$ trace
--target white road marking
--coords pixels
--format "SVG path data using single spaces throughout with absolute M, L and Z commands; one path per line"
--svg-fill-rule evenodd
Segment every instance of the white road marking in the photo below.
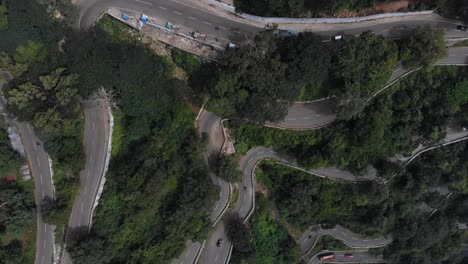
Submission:
M 218 254 L 215 258 L 215 261 L 216 263 L 219 258 L 219 256 Z
M 172 12 L 178 15 L 184 15 L 182 13 L 175 11 Z
M 232 31 L 237 34 L 243 34 L 239 31 Z
M 93 121 L 92 126 L 93 130 L 95 127 L 95 123 Z
M 42 185 L 43 183 L 43 181 L 42 174 L 40 174 L 40 179 Z
M 30 129 L 29 125 L 27 125 L 27 128 L 30 134 L 31 133 L 32 134 L 31 130 Z
M 43 190 L 42 193 L 42 198 L 46 197 L 45 196 Z
M 452 57 L 453 56 L 458 56 L 455 54 L 450 54 L 448 55 Z
M 38 143 L 34 144 L 34 141 L 33 143 L 34 149 L 37 150 L 37 144 Z
M 83 203 L 82 201 L 81 208 L 81 213 L 83 213 Z
M 87 192 L 87 187 L 86 185 L 84 192 L 85 196 Z
M 216 212 L 216 210 L 218 207 L 219 203 L 216 203 L 216 205 L 214 209 Z
M 203 22 L 204 24 L 213 25 L 211 23 L 204 21 Z
M 36 157 L 37 162 L 39 167 L 42 167 L 40 165 L 39 158 L 40 157 Z
M 295 118 L 288 118 L 285 120 L 288 120 L 293 121 L 298 119 Z
M 219 26 L 218 27 L 219 29 L 226 30 L 226 28 Z
M 321 42 L 330 42 L 332 40 L 324 40 Z
M 144 3 L 142 4 L 152 5 L 152 4 L 144 1 L 138 0 L 134 0 L 137 2 Z
M 249 163 L 253 162 L 252 161 L 252 157 L 250 160 L 249 158 Z
M 194 20 L 198 20 L 198 19 L 190 16 L 187 18 Z
M 47 232 L 47 225 L 45 223 L 44 226 L 45 232 Z
M 42 260 L 41 263 L 44 263 L 44 256 L 42 256 Z
M 45 250 L 46 246 L 46 240 L 44 240 L 43 247 Z
M 262 151 L 257 154 L 263 154 L 265 152 L 263 151 Z
M 159 6 L 160 9 L 167 10 L 167 8 L 162 6 Z
M 388 30 L 387 28 L 386 30 L 382 30 L 382 32 L 387 32 Z

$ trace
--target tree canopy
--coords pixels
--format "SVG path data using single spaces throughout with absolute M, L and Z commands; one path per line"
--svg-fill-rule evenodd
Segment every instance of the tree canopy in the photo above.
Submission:
M 430 66 L 439 59 L 447 55 L 447 51 L 445 39 L 445 32 L 443 29 L 432 27 L 427 25 L 425 26 L 419 26 L 400 40 L 399 46 L 400 50 L 400 59 L 405 67 L 412 69 L 419 67 L 426 67 Z

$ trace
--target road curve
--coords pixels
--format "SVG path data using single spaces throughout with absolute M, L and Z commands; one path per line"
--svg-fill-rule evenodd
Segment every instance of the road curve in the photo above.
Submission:
M 92 221 L 92 212 L 100 182 L 105 172 L 105 167 L 109 140 L 110 136 L 109 111 L 107 104 L 104 102 L 94 102 L 86 101 L 84 107 L 85 117 L 84 140 L 86 159 L 85 167 L 80 174 L 80 194 L 75 198 L 69 222 L 66 243 L 73 241 L 86 234 L 90 228 Z M 67 264 L 72 263 L 71 258 L 65 249 L 62 259 L 62 263 Z
M 317 264 L 324 263 L 320 261 L 319 256 L 326 253 L 332 253 L 335 255 L 335 259 L 326 263 L 384 263 L 383 256 L 381 255 L 376 256 L 371 254 L 366 250 L 358 251 L 359 250 L 345 251 L 330 251 L 326 250 L 320 252 L 312 257 L 307 264 Z M 353 256 L 352 260 L 345 258 L 345 254 L 349 254 L 350 252 Z
M 385 246 L 392 242 L 393 240 L 391 235 L 376 238 L 366 237 L 351 231 L 350 230 L 339 225 L 337 225 L 331 229 L 324 229 L 320 227 L 316 229 L 312 228 L 312 227 L 305 231 L 297 241 L 301 249 L 302 254 L 304 254 L 308 251 L 314 246 L 316 241 L 320 236 L 325 235 L 329 235 L 341 241 L 351 248 L 363 248 L 367 249 L 372 248 L 377 248 Z
M 54 200 L 54 192 L 49 161 L 49 157 L 44 148 L 42 142 L 35 134 L 35 130 L 31 124 L 24 122 L 19 122 L 17 125 L 21 138 L 35 184 L 35 196 L 37 211 L 37 226 L 36 249 L 36 253 L 35 264 L 49 264 L 53 263 L 54 253 L 54 245 L 55 241 L 54 232 L 54 226 L 45 223 L 42 218 L 41 213 L 41 203 L 45 197 Z

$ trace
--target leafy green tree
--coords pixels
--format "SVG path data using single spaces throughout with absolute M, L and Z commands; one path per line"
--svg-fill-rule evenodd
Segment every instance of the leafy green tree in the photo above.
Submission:
M 227 235 L 229 239 L 232 243 L 235 249 L 241 252 L 247 252 L 251 251 L 250 238 L 251 236 L 250 231 L 243 223 L 242 219 L 237 215 L 232 215 L 227 218 L 225 223 Z
M 439 59 L 444 57 L 447 53 L 445 38 L 445 31 L 440 28 L 435 28 L 428 25 L 422 27 L 420 26 L 400 40 L 399 48 L 400 52 L 399 57 L 405 67 L 411 69 L 419 67 L 426 67 L 430 66 Z
M 397 63 L 397 49 L 395 44 L 384 37 L 368 31 L 363 33 L 357 38 L 349 36 L 336 56 L 336 65 L 334 70 L 335 76 L 336 93 L 338 102 L 337 107 L 341 118 L 349 118 L 356 115 L 362 111 L 365 105 L 366 100 L 385 85 L 389 79 L 394 68 Z
M 67 250 L 70 255 L 72 259 L 75 263 L 103 263 L 101 264 L 111 263 L 112 257 L 112 249 L 108 242 L 94 235 L 89 235 L 84 239 L 77 242 L 74 242 L 67 246 Z
M 26 64 L 14 63 L 10 57 L 4 52 L 0 52 L 0 70 L 5 71 L 6 71 L 6 74 L 10 75 L 14 78 L 18 77 L 19 76 L 27 70 L 27 66 Z M 7 79 L 1 76 L 0 76 L 1 79 L 2 77 L 4 82 Z
M 229 50 L 221 62 L 209 68 L 211 72 L 195 74 L 192 76 L 191 83 L 195 90 L 209 96 L 208 108 L 223 116 L 234 118 L 246 118 L 254 122 L 279 121 L 286 115 L 288 106 L 298 96 L 299 88 L 287 80 L 287 65 L 280 60 L 280 56 L 277 52 L 276 38 L 271 30 L 255 37 L 248 45 Z
M 2 4 L 2 2 L 0 2 L 0 31 L 6 30 L 8 28 L 8 24 L 7 9 L 6 5 Z
M 231 156 L 226 156 L 222 155 L 219 161 L 218 168 L 218 176 L 227 181 L 228 182 L 236 182 L 240 179 L 242 174 L 240 170 L 238 168 L 238 160 Z
M 29 107 L 30 107 L 32 103 L 36 100 L 42 101 L 46 99 L 45 95 L 40 89 L 37 85 L 32 84 L 31 81 L 23 84 L 18 85 L 15 89 L 8 91 L 8 96 L 9 102 L 12 106 L 17 108 L 19 110 L 24 110 Z
M 45 60 L 47 56 L 47 50 L 42 43 L 29 40 L 28 39 L 27 45 L 22 45 L 17 47 L 16 52 L 15 50 L 14 58 L 17 63 L 24 64 L 28 65 L 45 61 Z

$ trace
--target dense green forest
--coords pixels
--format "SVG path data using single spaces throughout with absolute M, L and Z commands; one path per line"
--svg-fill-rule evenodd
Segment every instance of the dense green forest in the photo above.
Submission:
M 466 116 L 466 109 L 468 101 L 468 84 L 465 69 L 453 67 L 435 67 L 419 71 L 395 84 L 382 94 L 373 99 L 361 115 L 346 121 L 339 121 L 329 127 L 315 131 L 287 131 L 235 122 L 231 122 L 235 135 L 238 152 L 246 151 L 254 146 L 273 146 L 287 153 L 292 153 L 304 166 L 317 168 L 335 165 L 336 166 L 349 169 L 358 174 L 364 174 L 368 163 L 375 164 L 396 154 L 402 152 L 410 153 L 420 143 L 426 143 L 437 142 L 445 137 L 445 131 L 450 119 L 454 118 L 466 124 L 468 120 Z
M 209 216 L 218 191 L 211 182 L 206 165 L 201 156 L 206 144 L 196 134 L 193 123 L 195 114 L 181 97 L 186 88 L 184 82 L 172 79 L 173 67 L 166 58 L 153 55 L 131 34 L 127 33 L 125 27 L 112 19 L 105 17 L 99 22 L 99 26 L 90 34 L 81 38 L 74 48 L 80 49 L 79 53 L 69 52 L 78 56 L 85 54 L 94 54 L 85 58 L 87 66 L 80 71 L 89 83 L 95 82 L 106 87 L 112 88 L 117 103 L 119 139 L 112 145 L 120 150 L 112 158 L 103 195 L 95 213 L 92 234 L 69 247 L 70 254 L 77 263 L 163 263 L 181 253 L 187 240 L 202 240 L 206 235 L 210 226 Z M 194 63 L 178 53 L 178 63 L 194 67 Z M 83 66 L 74 64 L 73 68 Z
M 26 182 L 21 178 L 20 171 L 20 166 L 24 161 L 18 153 L 13 150 L 10 144 L 10 140 L 6 131 L 6 127 L 1 118 L 0 123 L 0 258 L 3 263 L 9 264 L 20 263 L 34 263 L 35 253 L 36 212 L 34 200 L 33 181 Z
M 13 78 L 6 86 L 3 92 L 9 103 L 7 108 L 21 121 L 30 121 L 39 132 L 39 137 L 43 140 L 45 148 L 53 160 L 54 182 L 57 191 L 55 201 L 44 200 L 45 220 L 58 225 L 56 235 L 60 240 L 68 219 L 74 198 L 78 190 L 78 181 L 79 173 L 84 165 L 84 156 L 82 140 L 83 124 L 82 98 L 87 95 L 83 90 L 79 75 L 64 62 L 64 37 L 67 30 L 61 22 L 52 19 L 46 11 L 46 6 L 34 1 L 18 0 L 20 1 L 7 1 L 8 15 L 8 28 L 0 33 L 0 38 L 10 40 L 0 42 L 0 67 Z
M 288 234 L 285 228 L 281 225 L 277 216 L 273 216 L 266 200 L 260 193 L 256 198 L 255 210 L 248 224 L 249 227 L 246 234 L 246 238 L 240 238 L 248 241 L 247 246 L 243 246 L 245 250 L 240 250 L 238 245 L 234 243 L 234 248 L 233 255 L 230 261 L 232 263 L 250 263 L 255 264 L 266 263 L 295 263 L 299 258 L 300 253 L 299 248 L 292 237 Z M 239 233 L 239 229 L 233 226 L 231 233 Z
M 442 263 L 460 263 L 462 230 L 458 230 L 457 223 L 464 223 L 468 220 L 466 210 L 458 205 L 466 200 L 467 186 L 466 174 L 468 166 L 467 160 L 468 148 L 465 143 L 435 150 L 422 156 L 405 170 L 400 172 L 393 181 L 387 184 L 371 182 L 352 184 L 323 179 L 270 162 L 264 162 L 256 172 L 257 179 L 267 187 L 270 198 L 269 201 L 277 207 L 281 217 L 303 232 L 308 226 L 319 223 L 332 225 L 339 224 L 359 233 L 370 235 L 393 234 L 394 242 L 384 249 L 384 258 L 392 263 L 427 263 L 429 259 L 433 261 L 438 260 Z M 448 185 L 453 194 L 448 198 L 434 190 L 438 185 Z M 428 219 L 429 212 L 418 209 L 422 202 L 439 210 Z
M 279 121 L 283 119 L 291 103 L 299 98 L 307 100 L 333 95 L 335 99 L 339 118 L 346 119 L 359 115 L 367 104 L 367 100 L 386 84 L 400 59 L 407 68 L 428 67 L 436 60 L 446 55 L 444 31 L 425 26 L 410 31 L 398 41 L 392 41 L 369 31 L 362 34 L 358 37 L 347 35 L 345 41 L 324 43 L 320 37 L 311 33 L 303 33 L 293 37 L 283 37 L 274 29 L 267 30 L 254 37 L 251 41 L 237 49 L 231 49 L 226 52 L 220 62 L 207 63 L 190 74 L 190 84 L 199 103 L 208 102 L 206 107 L 221 116 L 233 119 L 247 119 L 252 122 L 259 123 L 266 121 Z
M 367 9 L 372 8 L 381 3 L 402 2 L 397 0 L 331 0 L 333 1 L 321 0 L 308 1 L 302 0 L 259 0 L 255 1 L 241 0 L 234 0 L 234 4 L 237 12 L 243 12 L 255 15 L 270 17 L 334 17 L 341 12 L 359 14 Z M 468 4 L 465 0 L 424 0 L 420 1 L 409 1 L 407 6 L 395 11 L 405 12 L 406 11 L 431 10 L 435 9 L 441 14 L 450 18 L 456 18 L 462 20 L 468 20 L 467 12 Z

